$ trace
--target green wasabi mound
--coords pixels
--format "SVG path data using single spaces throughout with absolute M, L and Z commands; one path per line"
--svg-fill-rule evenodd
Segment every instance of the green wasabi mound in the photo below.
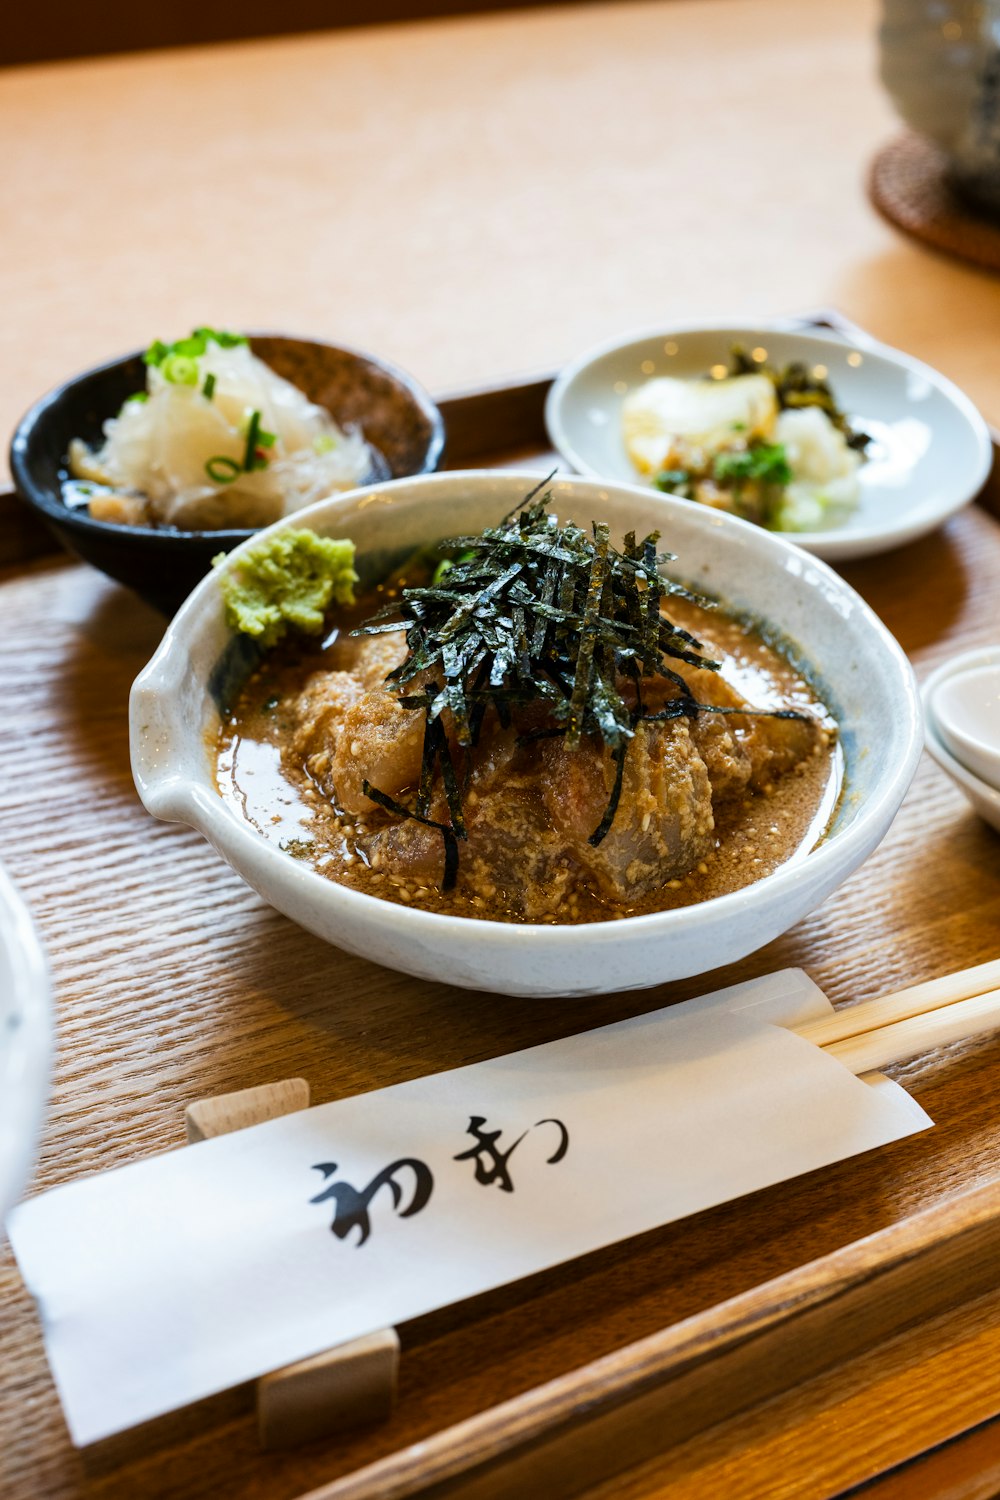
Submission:
M 353 585 L 359 580 L 354 568 L 355 547 L 352 541 L 322 537 L 309 529 L 286 529 L 248 549 L 219 580 L 228 624 L 234 630 L 258 639 L 263 647 L 270 648 L 292 628 L 313 635 L 323 628 L 324 616 L 331 603 L 352 604 L 354 599 Z M 227 560 L 224 553 L 212 561 L 215 567 Z

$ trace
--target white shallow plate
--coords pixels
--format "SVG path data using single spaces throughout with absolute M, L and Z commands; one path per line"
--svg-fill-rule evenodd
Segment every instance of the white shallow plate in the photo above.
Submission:
M 865 859 L 887 831 L 911 779 L 922 748 L 921 711 L 911 668 L 899 646 L 863 600 L 828 567 L 757 527 L 672 497 L 578 478 L 552 483 L 552 508 L 565 520 L 606 519 L 616 537 L 658 529 L 677 558 L 674 575 L 781 630 L 813 674 L 839 724 L 846 763 L 844 792 L 827 837 L 815 850 L 746 888 L 694 906 L 600 923 L 560 926 L 510 924 L 421 911 L 340 886 L 282 851 L 223 801 L 216 784 L 210 748 L 220 723 L 219 704 L 253 664 L 225 623 L 219 580 L 239 565 L 246 543 L 196 588 L 169 627 L 158 650 L 133 686 L 130 705 L 131 764 L 140 796 L 152 815 L 196 827 L 260 895 L 305 928 L 348 951 L 414 975 L 473 989 L 552 998 L 633 989 L 705 972 L 744 956 L 785 931 L 833 891 Z M 293 519 L 324 535 L 354 539 L 363 581 L 375 582 L 412 549 L 440 538 L 477 532 L 513 510 L 538 483 L 538 474 L 492 471 L 432 475 L 378 486 L 319 502 Z
M 1000 789 L 992 786 L 966 767 L 952 755 L 941 736 L 934 711 L 934 700 L 940 686 L 954 675 L 984 666 L 995 666 L 1000 660 L 1000 645 L 968 652 L 945 663 L 928 678 L 922 689 L 922 698 L 924 709 L 926 747 L 931 756 L 965 794 L 977 813 L 1000 833 Z
M 5 871 L 0 866 L 0 1224 L 24 1186 L 33 1158 L 48 1088 L 50 1049 L 50 993 L 46 962 L 41 944 L 25 904 Z
M 655 376 L 695 377 L 728 360 L 732 345 L 766 350 L 769 363 L 780 366 L 795 360 L 826 368 L 835 396 L 852 421 L 876 440 L 859 472 L 861 495 L 857 509 L 835 530 L 777 533 L 830 562 L 879 553 L 925 535 L 974 498 L 989 474 L 993 454 L 988 429 L 975 407 L 956 386 L 934 370 L 903 353 L 862 337 L 853 340 L 831 331 L 792 332 L 777 328 L 703 327 L 642 333 L 592 350 L 565 369 L 553 385 L 546 404 L 546 421 L 551 441 L 564 460 L 578 472 L 649 488 L 628 459 L 621 434 L 621 405 L 628 392 Z

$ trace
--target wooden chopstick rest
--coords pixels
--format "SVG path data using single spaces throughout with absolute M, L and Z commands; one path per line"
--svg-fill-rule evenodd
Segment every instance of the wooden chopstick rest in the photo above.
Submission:
M 304 1079 L 294 1078 L 195 1101 L 186 1108 L 184 1117 L 188 1143 L 192 1144 L 308 1108 L 310 1103 L 309 1084 Z
M 354 1427 L 384 1420 L 391 1414 L 396 1398 L 400 1344 L 396 1330 L 390 1327 L 260 1377 L 255 1388 L 260 1445 L 266 1449 L 288 1448 L 311 1442 Z M 310 1087 L 304 1079 L 288 1079 L 196 1101 L 184 1110 L 188 1142 L 192 1144 L 310 1107 Z

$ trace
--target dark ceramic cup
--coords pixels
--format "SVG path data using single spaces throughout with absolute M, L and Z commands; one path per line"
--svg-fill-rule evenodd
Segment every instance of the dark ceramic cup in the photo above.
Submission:
M 69 551 L 128 587 L 169 616 L 207 572 L 215 555 L 232 550 L 252 533 L 246 530 L 188 531 L 116 524 L 92 519 L 87 512 L 66 507 L 62 488 L 69 445 L 74 437 L 99 447 L 104 421 L 118 413 L 126 397 L 145 388 L 146 370 L 139 353 L 79 375 L 39 400 L 21 420 L 12 440 L 10 463 L 16 489 Z M 340 426 L 358 424 L 373 451 L 371 479 L 400 478 L 433 471 L 440 460 L 445 437 L 441 415 L 425 391 L 405 373 L 366 354 L 292 337 L 262 334 L 250 336 L 252 351 L 331 414 Z

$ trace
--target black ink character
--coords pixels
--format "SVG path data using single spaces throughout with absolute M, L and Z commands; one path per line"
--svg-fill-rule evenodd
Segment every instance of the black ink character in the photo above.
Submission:
M 523 1132 L 506 1151 L 501 1151 L 497 1144 L 503 1130 L 487 1131 L 482 1129 L 486 1122 L 485 1117 L 472 1116 L 467 1130 L 474 1138 L 475 1144 L 452 1159 L 456 1161 L 475 1159 L 475 1180 L 482 1185 L 497 1184 L 502 1191 L 513 1192 L 514 1187 L 507 1164 L 515 1150 L 529 1132 Z M 560 1141 L 555 1151 L 547 1160 L 547 1164 L 556 1164 L 566 1156 L 569 1143 L 569 1133 L 564 1123 L 556 1119 L 547 1118 L 537 1122 L 533 1129 L 545 1125 L 554 1125 L 560 1133 Z
M 333 1199 L 335 1210 L 331 1230 L 338 1237 L 344 1240 L 355 1226 L 361 1231 L 355 1247 L 365 1244 L 372 1228 L 367 1206 L 382 1187 L 389 1186 L 394 1206 L 400 1218 L 418 1214 L 429 1201 L 433 1188 L 432 1172 L 422 1161 L 412 1158 L 403 1158 L 395 1161 L 378 1173 L 364 1189 L 359 1191 L 346 1181 L 333 1182 L 309 1202 L 316 1204 Z M 404 1190 L 396 1178 L 402 1168 L 410 1168 L 414 1177 L 414 1189 L 411 1201 L 405 1209 L 399 1210 Z M 315 1164 L 313 1169 L 321 1172 L 327 1180 L 337 1171 L 337 1163 Z

